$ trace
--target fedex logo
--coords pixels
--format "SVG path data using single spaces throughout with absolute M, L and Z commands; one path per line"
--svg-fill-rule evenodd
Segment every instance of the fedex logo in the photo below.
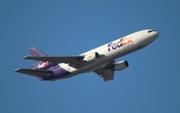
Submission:
M 117 42 L 113 43 L 112 42 L 108 44 L 108 51 L 111 51 L 111 49 L 114 50 L 121 47 L 121 46 L 125 46 L 133 42 L 131 38 L 133 37 L 131 37 L 127 38 L 129 37 L 126 37 L 122 38 L 116 43 Z
M 39 67 L 36 68 L 40 69 L 45 67 L 49 65 L 49 63 L 47 62 L 44 63 L 37 66 Z

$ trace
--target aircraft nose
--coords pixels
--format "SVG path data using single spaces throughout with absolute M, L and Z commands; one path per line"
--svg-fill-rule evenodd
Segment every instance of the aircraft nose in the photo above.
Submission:
M 148 38 L 150 42 L 154 41 L 157 37 L 158 39 L 159 33 L 159 32 L 155 30 L 149 30 L 148 33 L 149 34 L 149 38 Z
M 159 32 L 155 30 L 151 29 L 149 30 L 147 30 L 143 33 L 145 34 L 143 38 L 140 39 L 141 45 L 141 47 L 144 47 L 151 43 L 158 38 L 159 34 Z
M 159 32 L 157 31 L 155 31 L 154 34 L 155 39 L 159 36 Z

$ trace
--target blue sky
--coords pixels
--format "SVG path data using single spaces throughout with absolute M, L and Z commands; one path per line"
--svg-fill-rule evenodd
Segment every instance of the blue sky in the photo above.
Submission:
M 171 1 L 143 0 L 132 1 L 128 0 L 124 1 L 116 0 L 93 0 L 89 1 L 79 0 L 66 0 L 62 1 L 58 0 L 41 0 L 37 1 L 33 0 L 29 1 L 15 0 L 0 0 L 0 27 L 1 75 L 0 90 L 1 88 L 0 99 L 0 112 L 5 113 L 41 113 L 51 113 L 49 112 L 57 113 L 61 112 L 66 113 L 75 113 L 79 112 L 92 113 L 151 113 L 180 113 L 180 74 L 179 65 L 180 61 L 179 44 L 180 39 L 179 35 L 180 17 L 180 9 L 178 0 Z M 160 37 L 150 45 L 141 50 L 118 59 L 116 61 L 127 60 L 130 65 L 126 70 L 115 72 L 115 80 L 107 82 L 102 81 L 95 73 L 88 73 L 79 75 L 70 79 L 60 80 L 55 82 L 41 81 L 31 76 L 15 73 L 14 70 L 21 67 L 27 68 L 35 62 L 21 59 L 24 56 L 29 55 L 28 48 L 34 46 L 38 48 L 49 55 L 76 55 L 136 31 L 149 28 L 153 28 L 160 32 Z

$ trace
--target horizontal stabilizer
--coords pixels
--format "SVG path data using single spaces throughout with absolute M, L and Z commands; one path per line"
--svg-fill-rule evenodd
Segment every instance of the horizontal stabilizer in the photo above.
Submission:
M 37 77 L 42 77 L 46 75 L 50 74 L 54 71 L 44 70 L 38 70 L 28 69 L 24 69 L 20 68 L 14 71 L 17 72 L 21 73 L 26 74 Z
M 36 60 L 43 61 L 47 61 L 55 63 L 61 63 L 59 62 L 64 63 L 73 63 L 74 62 L 83 60 L 84 57 L 82 56 L 26 56 L 22 59 Z

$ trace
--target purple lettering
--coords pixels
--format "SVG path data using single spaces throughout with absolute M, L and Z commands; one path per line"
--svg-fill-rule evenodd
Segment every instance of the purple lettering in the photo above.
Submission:
M 113 46 L 111 44 L 113 43 L 109 43 L 108 46 L 108 51 L 110 51 L 110 47 Z
M 112 42 L 108 44 L 108 51 L 111 51 L 112 48 L 114 50 L 121 47 L 122 45 L 122 39 L 121 39 L 116 43 L 112 43 Z

